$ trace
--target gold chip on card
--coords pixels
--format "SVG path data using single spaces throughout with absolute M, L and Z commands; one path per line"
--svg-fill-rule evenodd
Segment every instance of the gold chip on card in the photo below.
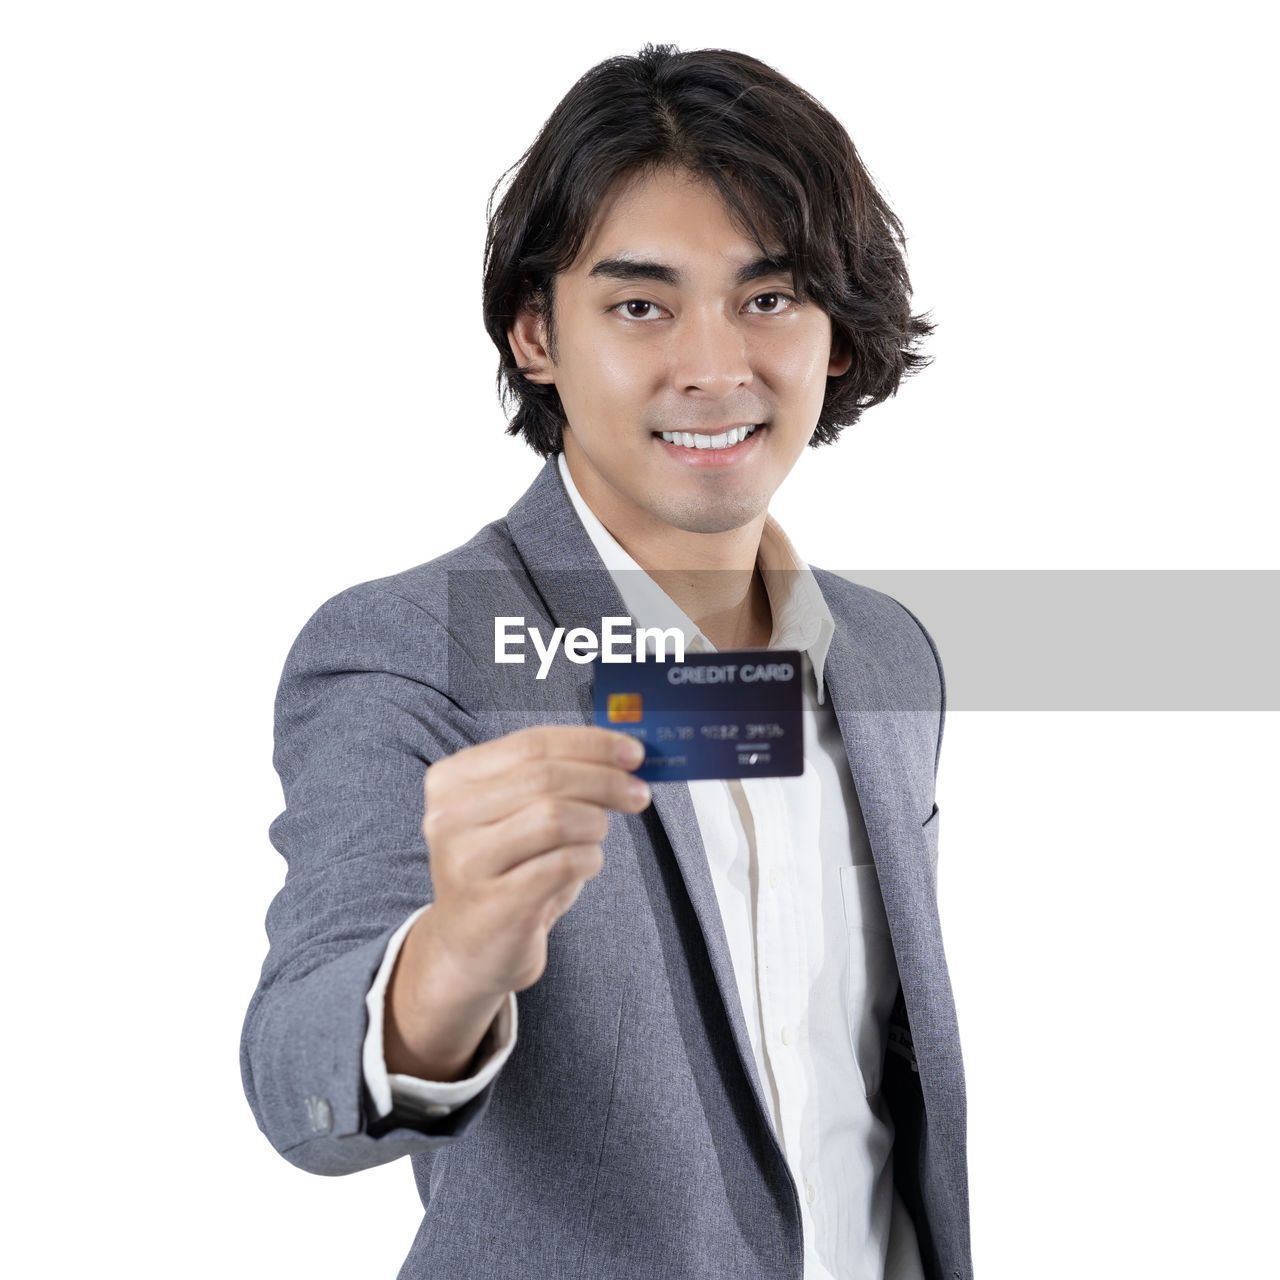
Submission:
M 642 698 L 639 693 L 610 693 L 608 697 L 607 717 L 610 723 L 636 723 L 643 719 Z

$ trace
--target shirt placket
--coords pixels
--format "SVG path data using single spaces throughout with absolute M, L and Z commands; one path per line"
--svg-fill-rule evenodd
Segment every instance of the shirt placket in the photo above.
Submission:
M 779 1132 L 789 1164 L 797 1171 L 800 1166 L 799 1122 L 804 1084 L 800 1057 L 802 1032 L 805 1021 L 806 957 L 802 925 L 797 908 L 794 856 L 781 790 L 776 779 L 745 779 L 742 784 L 753 815 L 757 839 L 758 883 L 758 909 L 757 981 L 760 1000 L 763 1044 L 780 1096 Z

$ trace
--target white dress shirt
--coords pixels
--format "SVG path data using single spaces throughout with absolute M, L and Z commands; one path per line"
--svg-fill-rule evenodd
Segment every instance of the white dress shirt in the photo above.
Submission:
M 835 625 L 816 581 L 771 515 L 763 529 L 757 562 L 768 594 L 774 624 L 769 647 L 801 650 L 804 692 L 804 772 L 800 777 L 689 781 L 688 785 L 718 902 L 755 1063 L 776 1132 L 799 1194 L 804 1238 L 805 1280 L 923 1280 L 912 1221 L 892 1185 L 892 1126 L 879 1092 L 889 1013 L 899 982 L 876 874 L 838 723 L 823 688 L 823 665 Z M 417 911 L 393 937 L 368 998 L 369 1028 L 363 1051 L 366 1086 L 380 1116 L 396 1101 L 442 1116 L 476 1095 L 502 1068 L 516 1040 L 516 1001 L 510 995 L 489 1033 L 494 1053 L 468 1080 L 436 1084 L 386 1072 L 382 1049 L 382 1006 L 395 957 Z M 714 651 L 714 646 L 607 531 L 578 493 L 562 453 L 557 461 L 567 492 L 637 627 L 680 628 L 688 652 Z

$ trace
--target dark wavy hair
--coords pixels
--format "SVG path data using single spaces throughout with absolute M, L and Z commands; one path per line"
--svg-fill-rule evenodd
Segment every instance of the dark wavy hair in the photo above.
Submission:
M 663 166 L 684 167 L 715 184 L 733 217 L 765 252 L 767 236 L 784 245 L 799 296 L 814 302 L 831 317 L 836 350 L 843 340 L 853 352 L 847 373 L 830 379 L 811 446 L 830 443 L 865 410 L 896 393 L 901 380 L 931 362 L 917 347 L 935 328 L 924 315 L 912 316 L 902 225 L 876 187 L 843 126 L 810 95 L 764 63 L 742 53 L 717 48 L 683 52 L 671 45 L 646 45 L 638 55 L 613 57 L 588 70 L 557 105 L 527 153 L 497 182 L 489 198 L 483 291 L 485 327 L 500 353 L 498 388 L 504 407 L 517 406 L 508 428 L 545 458 L 560 450 L 565 416 L 556 387 L 527 381 L 511 350 L 506 331 L 523 306 L 545 316 L 550 354 L 554 361 L 553 287 L 555 274 L 573 264 L 602 201 L 621 179 Z M 498 190 L 512 172 L 514 177 L 494 210 Z

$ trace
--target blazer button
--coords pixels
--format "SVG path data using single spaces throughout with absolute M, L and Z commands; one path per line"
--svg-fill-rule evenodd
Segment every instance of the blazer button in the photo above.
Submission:
M 314 1095 L 307 1097 L 305 1103 L 308 1120 L 312 1131 L 319 1134 L 331 1132 L 333 1125 L 333 1116 L 331 1103 L 326 1099 Z

